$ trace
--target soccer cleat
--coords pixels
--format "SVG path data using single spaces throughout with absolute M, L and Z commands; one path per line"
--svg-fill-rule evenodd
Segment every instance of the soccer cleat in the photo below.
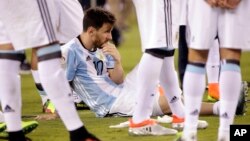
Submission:
M 184 126 L 184 118 L 180 118 L 174 115 L 172 116 L 173 118 L 172 124 L 172 128 L 173 128 L 179 131 L 183 130 Z M 209 126 L 208 125 L 207 121 L 202 120 L 198 120 L 197 130 L 198 129 L 205 129 Z
M 6 128 L 6 126 L 7 128 L 6 123 L 2 122 L 4 123 L 0 123 L 0 132 L 3 132 Z
M 181 130 L 183 130 L 184 126 L 184 118 L 180 118 L 175 115 L 172 115 L 173 118 L 172 123 L 172 128 L 173 128 L 180 131 Z
M 219 95 L 219 84 L 217 83 L 209 83 L 208 86 L 208 98 L 207 96 L 208 101 L 209 101 L 213 102 L 218 101 L 220 96 Z
M 38 124 L 38 122 L 36 121 L 22 121 L 22 129 L 25 135 L 26 134 L 27 134 L 31 132 L 35 129 L 37 128 Z
M 157 123 L 155 120 L 149 119 L 137 124 L 133 123 L 132 119 L 130 119 L 129 122 L 129 131 L 128 131 L 130 135 L 142 136 L 149 135 L 159 136 L 162 135 L 174 135 L 178 133 L 178 131 L 174 129 L 166 128 L 158 124 Z
M 48 99 L 43 106 L 43 113 L 50 113 L 54 114 L 56 111 L 54 104 Z
M 118 124 L 114 125 L 110 125 L 109 128 L 124 128 L 129 127 L 129 121 L 125 121 L 127 122 L 122 122 Z
M 236 115 L 245 115 L 247 108 L 247 103 L 246 105 L 248 93 L 248 83 L 245 81 L 244 80 L 241 84 L 241 88 L 240 95 L 238 102 L 238 104 L 236 110 Z
M 173 119 L 171 116 L 165 115 L 163 116 L 158 116 L 156 120 L 158 123 L 172 123 Z
M 24 134 L 27 134 L 31 132 L 37 128 L 38 124 L 38 122 L 36 121 L 22 121 L 22 129 Z M 8 138 L 8 134 L 6 130 L 2 132 L 1 131 L 0 136 L 2 138 Z

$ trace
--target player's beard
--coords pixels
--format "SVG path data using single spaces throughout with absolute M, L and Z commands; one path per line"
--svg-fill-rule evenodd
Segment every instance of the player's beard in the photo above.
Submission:
M 100 48 L 98 49 L 102 49 L 102 45 L 108 42 L 108 40 L 104 41 L 102 41 L 99 39 L 97 39 L 96 42 L 94 42 L 95 49 Z

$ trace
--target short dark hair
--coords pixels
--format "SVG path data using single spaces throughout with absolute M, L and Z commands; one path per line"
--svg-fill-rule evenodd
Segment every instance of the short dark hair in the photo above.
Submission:
M 114 25 L 114 24 L 116 20 L 115 16 L 111 13 L 108 11 L 102 8 L 96 7 L 95 8 L 91 8 L 87 10 L 84 14 L 83 23 L 83 30 L 85 31 L 89 28 L 87 27 L 91 27 L 91 26 L 97 29 L 101 28 L 102 27 L 104 23 L 108 23 Z

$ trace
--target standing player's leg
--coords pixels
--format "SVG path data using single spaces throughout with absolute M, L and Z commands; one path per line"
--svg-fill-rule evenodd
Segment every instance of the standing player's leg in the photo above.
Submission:
M 98 140 L 90 134 L 83 125 L 76 111 L 74 103 L 72 97 L 71 98 L 72 93 L 69 85 L 66 78 L 65 73 L 61 65 L 61 52 L 60 45 L 57 43 L 55 37 L 57 36 L 53 32 L 53 30 L 47 31 L 47 32 L 51 41 L 49 45 L 44 46 L 37 49 L 33 47 L 33 51 L 37 53 L 38 67 L 38 71 L 41 82 L 44 89 L 47 93 L 49 98 L 55 106 L 60 117 L 64 123 L 70 134 L 70 140 L 74 141 L 81 140 L 93 139 Z M 48 6 L 47 4 L 42 2 L 37 2 L 40 7 L 40 12 L 42 17 L 47 19 L 43 21 L 44 25 L 50 26 L 53 23 L 48 21 L 51 20 L 43 14 L 47 12 L 43 10 Z
M 248 34 L 247 29 L 249 28 L 250 20 L 250 16 L 243 13 L 250 13 L 250 1 L 241 1 L 238 6 L 234 9 L 229 10 L 227 9 L 222 9 L 219 18 L 219 23 L 218 32 L 220 40 L 220 44 L 221 50 L 220 48 L 221 62 L 221 70 L 219 83 L 220 85 L 220 109 L 221 107 L 220 114 L 220 124 L 218 134 L 218 140 L 224 140 L 229 141 L 229 130 L 230 126 L 234 121 L 235 112 L 241 89 L 241 82 L 242 80 L 240 64 L 241 53 L 241 49 L 243 49 L 247 43 Z
M 59 16 L 54 17 L 54 19 L 57 19 L 60 24 L 58 28 L 57 38 L 59 39 L 60 43 L 60 44 L 64 44 L 71 40 L 73 38 L 80 34 L 82 30 L 82 26 L 83 14 L 82 8 L 78 2 L 76 1 L 55 1 L 57 6 L 58 11 L 56 11 Z M 37 60 L 36 53 L 32 51 L 32 59 L 31 57 L 32 65 L 32 73 L 35 84 L 39 94 L 42 100 L 42 105 L 43 112 L 48 113 L 55 113 L 55 109 L 54 105 L 49 99 L 41 84 L 40 78 L 37 69 Z M 70 8 L 74 7 L 74 9 L 73 10 Z M 72 25 L 70 26 L 67 25 Z
M 158 80 L 163 60 L 163 59 L 153 53 L 157 50 L 151 49 L 146 50 L 146 46 L 151 46 L 150 40 L 150 34 L 153 31 L 150 25 L 152 25 L 153 21 L 153 20 L 149 18 L 153 18 L 153 2 L 149 1 L 144 1 L 145 3 L 143 7 L 139 5 L 144 2 L 138 0 L 134 0 L 133 2 L 135 6 L 139 27 L 141 38 L 142 46 L 142 50 L 144 50 L 145 50 L 143 54 L 141 58 L 140 62 L 138 66 L 137 79 L 137 95 L 136 93 L 137 99 L 136 98 L 137 104 L 134 110 L 133 118 L 132 119 L 134 123 L 139 123 L 144 121 L 150 119 L 150 118 L 152 111 L 154 95 L 155 89 L 158 83 Z M 148 16 L 147 18 L 144 16 L 146 11 L 147 13 L 148 11 Z M 145 32 L 147 31 L 148 33 Z
M 45 91 L 44 90 L 43 86 L 42 86 L 37 68 L 37 58 L 35 52 L 32 51 L 31 62 L 31 70 L 34 82 L 40 97 L 41 97 L 42 104 L 43 106 L 42 111 L 46 113 L 47 113 L 45 108 L 44 107 L 44 106 L 49 99 Z M 50 103 L 52 104 L 51 101 Z M 55 108 L 54 109 L 55 111 Z
M 5 30 L 4 24 L 0 21 L 0 67 L 1 65 L 0 74 L 0 92 L 1 106 L 4 114 L 4 118 L 7 125 L 7 129 L 10 135 L 9 140 L 17 140 L 24 141 L 25 139 L 24 135 L 22 131 L 21 122 L 21 86 L 20 81 L 19 72 L 21 61 L 23 58 L 23 53 L 20 51 L 13 51 L 13 47 L 9 40 L 9 39 Z
M 218 134 L 219 139 L 222 139 L 229 140 L 229 126 L 234 123 L 233 122 L 236 110 L 237 103 L 239 98 L 241 87 L 241 83 L 242 79 L 241 76 L 240 61 L 241 50 L 237 50 L 231 51 L 230 49 L 226 49 L 222 48 L 221 51 L 222 62 L 221 67 L 221 73 L 219 82 L 221 98 L 220 96 L 220 117 L 219 136 Z
M 185 72 L 183 86 L 184 97 L 185 109 L 185 120 L 183 134 L 183 139 L 189 140 L 193 139 L 196 140 L 197 132 L 198 119 L 200 111 L 202 100 L 203 95 L 205 91 L 206 82 L 205 75 L 206 71 L 205 66 L 207 59 L 208 54 L 208 50 L 211 45 L 211 43 L 214 39 L 216 35 L 216 28 L 209 29 L 209 34 L 204 34 L 205 27 L 212 27 L 216 23 L 216 19 L 207 19 L 207 17 L 216 17 L 216 12 L 204 1 L 189 0 L 188 3 L 187 19 L 188 19 L 187 25 L 188 37 L 189 37 L 188 42 L 189 47 L 188 60 L 188 64 Z M 197 12 L 201 9 L 205 10 L 203 13 Z M 209 22 L 206 21 L 209 20 Z
M 164 57 L 166 57 L 168 48 L 173 48 L 172 41 L 171 22 L 172 24 L 171 13 L 171 4 L 157 1 L 145 1 L 133 0 L 134 4 L 136 8 L 136 12 L 139 25 L 140 33 L 141 37 L 143 54 L 138 67 L 137 78 L 136 104 L 131 122 L 129 131 L 131 134 L 142 135 L 148 134 L 149 135 L 157 135 L 176 134 L 177 132 L 176 130 L 170 129 L 165 128 L 158 125 L 151 120 L 150 117 L 152 113 L 155 95 L 155 90 L 158 85 L 161 71 L 163 63 Z M 148 126 L 152 126 L 152 129 L 156 129 L 155 130 L 144 132 L 144 131 Z M 158 14 L 160 14 L 160 18 L 157 19 Z M 145 4 L 142 7 L 141 4 Z M 170 51 L 173 53 L 173 50 Z
M 66 79 L 64 71 L 61 67 L 60 60 L 61 54 L 60 50 L 60 46 L 57 41 L 56 36 L 53 29 L 58 29 L 54 25 L 55 23 L 51 21 L 56 14 L 57 13 L 52 10 L 56 10 L 54 1 L 38 1 L 28 0 L 17 3 L 15 1 L 7 1 L 9 2 L 1 1 L 0 7 L 4 10 L 0 13 L 1 19 L 3 19 L 7 26 L 8 35 L 10 35 L 15 49 L 22 49 L 30 47 L 37 51 L 38 59 L 38 66 L 40 79 L 43 86 L 49 97 L 55 105 L 57 110 L 59 114 L 70 134 L 70 140 L 75 141 L 85 140 L 89 139 L 98 140 L 89 133 L 83 125 L 78 115 L 74 106 L 73 100 L 70 98 L 71 92 L 69 85 Z M 24 24 L 30 24 L 30 26 L 25 26 L 29 28 L 19 28 L 13 25 L 22 25 Z M 9 15 L 8 13 L 12 13 L 12 9 L 15 9 L 17 14 L 13 14 Z M 16 23 L 11 21 L 18 18 L 15 16 L 21 17 Z M 27 4 L 32 5 L 28 8 L 24 8 Z M 32 32 L 32 34 L 28 34 L 28 30 Z M 20 118 L 18 115 L 12 117 Z M 6 125 L 11 127 L 11 123 Z M 8 23 L 12 23 L 14 24 L 6 24 Z
M 170 56 L 165 57 L 163 61 L 163 65 L 161 70 L 160 79 L 160 84 L 163 88 L 165 93 L 165 97 L 166 97 L 168 101 L 168 105 L 169 105 L 172 112 L 173 117 L 176 119 L 184 119 L 184 106 L 182 100 L 181 89 L 180 91 L 179 84 L 177 74 L 175 70 L 174 61 L 174 56 L 173 58 L 174 52 L 171 52 L 173 53 L 168 55 Z M 173 125 L 172 123 L 173 128 L 184 128 L 182 127 L 184 126 L 180 127 L 180 124 L 183 124 L 184 120 L 177 122 L 177 120 L 174 120 Z
M 7 130 L 9 134 L 9 140 L 17 140 L 24 141 L 25 139 L 24 135 L 22 131 L 21 122 L 21 89 L 19 75 L 19 68 L 23 54 L 17 51 L 7 50 L 4 49 L 9 49 L 13 48 L 11 44 L 1 44 L 0 47 L 0 65 L 2 69 L 0 71 L 0 85 L 1 101 L 2 109 L 4 113 L 4 118 L 7 125 Z

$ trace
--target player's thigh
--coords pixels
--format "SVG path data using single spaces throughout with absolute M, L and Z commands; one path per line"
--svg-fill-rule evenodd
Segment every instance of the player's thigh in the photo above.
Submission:
M 214 38 L 216 37 L 217 31 L 217 16 L 218 10 L 217 8 L 213 8 L 209 5 L 203 0 L 188 0 L 187 21 L 187 39 L 188 45 L 190 48 L 197 49 L 209 49 L 213 44 Z
M 5 26 L 6 31 L 10 40 L 13 44 L 15 49 L 19 50 L 22 49 L 40 46 L 42 46 L 56 41 L 55 26 L 55 20 L 56 10 L 54 0 L 46 0 L 42 1 L 30 0 L 24 0 L 20 1 L 12 0 L 6 1 L 0 1 L 0 7 L 1 11 L 0 13 L 0 17 L 2 21 Z
M 246 0 L 245 1 L 241 1 L 241 2 L 236 9 L 230 10 L 221 10 L 220 14 L 219 15 L 219 28 L 218 26 L 219 31 L 220 47 L 227 48 L 244 49 L 250 41 L 249 36 L 250 27 L 249 29 L 250 21 L 250 15 L 245 13 L 250 13 L 250 1 Z
M 152 6 L 153 6 L 154 1 L 144 0 L 133 0 L 133 1 L 136 11 L 138 26 L 140 34 L 141 41 L 142 47 L 143 52 L 147 46 L 151 46 L 150 43 L 150 37 L 152 30 L 153 19 L 154 17 L 153 13 L 154 11 Z

